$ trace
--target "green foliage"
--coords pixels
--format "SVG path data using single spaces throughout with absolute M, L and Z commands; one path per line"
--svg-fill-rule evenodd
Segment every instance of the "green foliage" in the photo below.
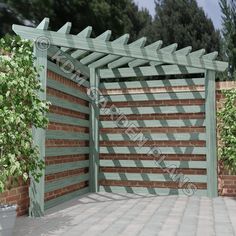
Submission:
M 218 51 L 220 50 L 220 33 L 214 29 L 214 26 L 212 22 L 205 14 L 202 8 L 198 7 L 196 0 L 156 0 L 156 13 L 154 21 L 149 34 L 152 39 L 162 39 L 165 45 L 177 42 L 180 48 L 188 46 L 192 46 L 194 51 L 205 47 L 207 52 Z
M 233 172 L 236 172 L 236 122 L 236 89 L 232 89 L 234 90 L 227 90 L 223 91 L 226 100 L 224 106 L 218 113 L 219 122 L 220 140 L 220 146 L 218 150 L 219 154 L 219 158 L 223 161 L 225 167 L 229 170 Z
M 141 30 L 151 18 L 150 14 L 146 11 L 140 11 L 132 0 L 121 0 L 117 1 L 105 0 L 72 0 L 68 1 L 48 0 L 17 0 L 19 1 L 11 0 L 4 0 L 3 2 L 7 3 L 11 7 L 20 13 L 20 15 L 36 24 L 40 23 L 44 17 L 50 17 L 50 27 L 54 30 L 58 29 L 68 21 L 72 22 L 72 30 L 71 32 L 76 34 L 85 28 L 89 25 L 93 27 L 93 36 L 96 36 L 108 29 L 112 29 L 113 34 L 112 35 L 113 38 L 119 37 L 121 34 L 129 32 L 131 35 L 132 39 L 136 38 Z
M 223 29 L 222 31 L 224 38 L 223 48 L 224 54 L 226 58 L 229 62 L 229 79 L 232 80 L 236 79 L 236 3 L 232 0 L 229 1 L 225 0 L 220 0 L 220 4 L 221 10 L 223 14 L 222 18 L 223 22 Z
M 108 29 L 112 29 L 112 39 L 116 38 L 125 33 L 130 33 L 130 41 L 146 35 L 149 43 L 162 39 L 165 45 L 177 42 L 179 44 L 179 48 L 192 45 L 194 49 L 206 48 L 208 52 L 216 50 L 220 52 L 220 36 L 219 32 L 215 30 L 212 21 L 207 18 L 202 8 L 198 7 L 196 0 L 156 0 L 156 14 L 154 20 L 146 9 L 139 10 L 134 0 L 121 0 L 117 1 L 107 0 L 72 0 L 68 1 L 46 0 L 17 0 L 2 0 L 10 7 L 21 14 L 22 18 L 27 19 L 36 25 L 41 22 L 44 17 L 50 17 L 50 28 L 55 30 L 60 28 L 64 23 L 68 21 L 72 22 L 72 33 L 76 34 L 89 25 L 93 27 L 93 36 L 97 36 Z M 2 23 L 8 18 L 4 17 L 2 22 L 0 22 L 0 28 Z
M 39 128 L 43 128 L 47 126 L 48 121 L 44 113 L 48 111 L 48 102 L 40 100 L 37 94 L 41 89 L 41 85 L 38 79 L 37 71 L 33 65 L 33 59 L 34 61 L 32 46 L 30 42 L 25 40 L 21 41 L 19 37 L 13 37 L 7 36 L 4 38 L 0 39 L 0 117 L 0 171 L 0 193 L 7 187 L 9 180 L 16 180 L 21 176 L 27 181 L 29 171 L 37 181 L 41 175 L 41 171 L 44 167 L 43 161 L 39 159 L 39 154 L 38 147 L 33 145 L 32 136 L 32 126 Z

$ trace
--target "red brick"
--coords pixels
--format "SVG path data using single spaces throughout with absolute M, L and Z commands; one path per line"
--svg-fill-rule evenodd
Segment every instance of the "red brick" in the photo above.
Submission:
M 158 127 L 146 128 L 140 127 L 142 128 L 134 129 L 132 130 L 136 133 L 160 133 L 179 133 L 184 132 L 188 133 L 201 132 L 205 132 L 205 128 L 203 127 Z M 123 134 L 128 129 L 124 128 L 101 128 L 100 131 L 102 133 L 119 133 Z

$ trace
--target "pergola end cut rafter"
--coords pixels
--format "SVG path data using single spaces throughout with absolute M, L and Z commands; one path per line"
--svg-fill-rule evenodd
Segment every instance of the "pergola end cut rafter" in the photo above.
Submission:
M 177 44 L 173 44 L 161 49 L 162 41 L 157 41 L 149 45 L 145 45 L 146 41 L 145 37 L 139 39 L 134 42 L 127 44 L 129 36 L 128 33 L 113 41 L 109 41 L 111 34 L 110 30 L 107 31 L 95 38 L 90 37 L 92 28 L 88 27 L 76 35 L 70 34 L 71 24 L 69 21 L 57 31 L 48 31 L 49 18 L 46 18 L 35 28 L 17 25 L 13 25 L 14 32 L 24 38 L 37 42 L 42 37 L 47 39 L 46 42 L 50 44 L 50 48 L 56 47 L 64 53 L 64 56 L 66 56 L 76 64 L 76 68 L 88 77 L 89 68 L 94 68 L 99 71 L 99 75 L 103 77 L 106 72 L 111 75 L 120 77 L 118 71 L 123 70 L 131 74 L 135 72 L 145 70 L 145 75 L 149 75 L 146 73 L 149 69 L 152 75 L 155 69 L 160 72 L 164 65 L 166 73 L 168 74 L 168 65 L 171 68 L 181 68 L 181 71 L 191 71 L 190 68 L 194 71 L 210 70 L 215 71 L 225 71 L 228 67 L 228 63 L 216 60 L 218 53 L 216 52 L 206 54 L 204 49 L 192 52 L 192 46 L 177 50 Z M 139 72 L 137 76 L 141 76 Z

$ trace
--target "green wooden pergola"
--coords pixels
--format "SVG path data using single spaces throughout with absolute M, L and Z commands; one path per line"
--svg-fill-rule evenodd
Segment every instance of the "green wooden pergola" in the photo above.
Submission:
M 192 48 L 188 47 L 177 50 L 177 44 L 173 44 L 162 48 L 162 41 L 157 41 L 149 45 L 145 45 L 146 41 L 145 36 L 128 44 L 129 34 L 125 34 L 110 42 L 111 33 L 110 29 L 95 38 L 91 38 L 92 27 L 87 27 L 76 35 L 70 34 L 71 24 L 69 21 L 57 31 L 48 30 L 49 20 L 50 19 L 46 18 L 35 28 L 17 25 L 13 25 L 13 29 L 15 33 L 25 39 L 33 41 L 35 45 L 36 66 L 44 66 L 40 73 L 40 79 L 46 92 L 46 78 L 47 69 L 51 69 L 52 65 L 47 60 L 48 57 L 55 57 L 55 55 L 68 59 L 74 65 L 74 71 L 78 71 L 88 79 L 83 85 L 87 87 L 99 88 L 100 79 L 124 78 L 166 75 L 175 75 L 199 73 L 205 73 L 206 107 L 207 160 L 208 166 L 208 196 L 212 197 L 217 196 L 217 162 L 216 139 L 215 94 L 215 71 L 224 71 L 228 68 L 228 63 L 216 60 L 218 53 L 214 52 L 206 54 L 204 49 L 197 50 L 192 52 Z M 95 102 L 91 102 L 90 115 L 91 128 L 90 139 L 90 186 L 91 192 L 98 192 L 98 164 L 99 142 L 98 120 L 99 112 L 98 106 Z M 31 180 L 31 187 L 30 196 L 31 200 L 30 215 L 34 216 L 43 215 L 44 209 L 44 175 L 39 184 Z M 45 131 L 41 129 L 34 129 L 34 141 L 40 148 L 40 156 L 44 161 L 45 155 Z M 41 99 L 46 99 L 46 93 L 42 92 L 40 95 Z

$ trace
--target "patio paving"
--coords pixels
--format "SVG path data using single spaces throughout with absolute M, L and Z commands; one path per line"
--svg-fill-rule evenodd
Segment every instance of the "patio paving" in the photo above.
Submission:
M 14 236 L 54 236 L 61 235 L 72 236 L 85 235 L 89 236 L 100 235 L 106 236 L 125 235 L 130 235 L 150 236 L 155 235 L 162 236 L 169 236 L 173 235 L 182 236 L 189 236 L 193 235 L 206 236 L 217 235 L 222 236 L 228 236 L 236 235 L 236 199 L 232 198 L 224 198 L 220 197 L 212 199 L 204 197 L 166 196 L 144 196 L 132 194 L 119 194 L 103 193 L 102 192 L 95 194 L 89 194 L 77 199 L 75 199 L 48 210 L 45 217 L 36 219 L 32 219 L 27 217 L 21 217 L 17 218 Z

